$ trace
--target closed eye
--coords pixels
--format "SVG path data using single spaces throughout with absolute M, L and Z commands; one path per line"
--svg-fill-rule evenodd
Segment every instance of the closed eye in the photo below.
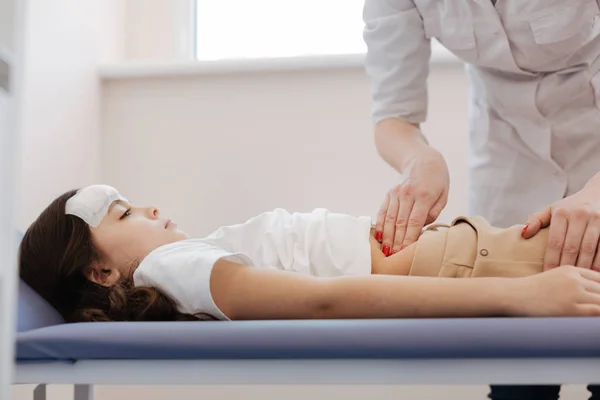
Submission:
M 121 216 L 119 219 L 121 220 L 131 215 L 131 209 L 127 209 Z

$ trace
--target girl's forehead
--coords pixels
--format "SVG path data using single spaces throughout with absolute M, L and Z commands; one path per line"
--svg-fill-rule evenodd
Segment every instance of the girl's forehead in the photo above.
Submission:
M 79 217 L 91 227 L 97 227 L 105 216 L 107 215 L 111 206 L 117 202 L 129 202 L 114 188 L 107 185 L 91 185 L 80 190 L 72 197 L 67 201 L 65 213 Z

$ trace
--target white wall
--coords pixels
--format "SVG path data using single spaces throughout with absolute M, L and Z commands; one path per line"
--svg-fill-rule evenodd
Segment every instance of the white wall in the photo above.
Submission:
M 122 39 L 125 47 L 124 57 L 128 60 L 188 60 L 193 57 L 195 51 L 194 46 L 194 0 L 121 0 L 125 7 L 125 17 L 127 22 L 124 26 L 125 33 Z
M 22 175 L 20 181 L 22 201 L 18 219 L 18 227 L 24 230 L 54 197 L 69 189 L 97 181 L 100 176 L 99 152 L 100 122 L 100 87 L 96 68 L 101 63 L 118 60 L 121 56 L 122 21 L 123 7 L 119 0 L 28 0 L 24 84 L 24 116 L 22 138 Z
M 368 84 L 362 68 L 337 69 L 219 75 L 213 74 L 183 77 L 106 80 L 103 94 L 102 180 L 119 188 L 128 198 L 145 203 L 155 203 L 194 235 L 203 235 L 221 225 L 240 222 L 258 213 L 279 207 L 300 212 L 319 207 L 357 215 L 374 215 L 388 190 L 399 181 L 399 177 L 376 155 L 369 112 L 370 105 Z M 431 121 L 424 128 L 432 144 L 444 152 L 453 175 L 450 202 L 445 215 L 446 220 L 466 211 L 466 86 L 462 66 L 437 67 L 431 75 Z

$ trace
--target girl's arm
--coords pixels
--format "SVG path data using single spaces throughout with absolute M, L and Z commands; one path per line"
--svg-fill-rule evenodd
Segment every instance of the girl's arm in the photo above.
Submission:
M 527 316 L 600 315 L 600 273 L 573 267 L 561 267 L 548 272 L 524 278 L 483 278 L 461 279 L 376 275 L 321 278 L 276 270 L 250 267 L 220 259 L 214 266 L 211 277 L 211 292 L 216 305 L 232 320 L 288 319 L 387 318 L 450 317 Z

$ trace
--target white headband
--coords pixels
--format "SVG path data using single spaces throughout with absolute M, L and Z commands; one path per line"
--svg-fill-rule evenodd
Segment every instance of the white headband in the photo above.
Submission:
M 106 215 L 112 203 L 118 200 L 127 202 L 127 199 L 121 196 L 117 190 L 107 185 L 91 185 L 80 190 L 72 197 L 66 203 L 65 213 L 79 217 L 91 227 L 97 227 Z

